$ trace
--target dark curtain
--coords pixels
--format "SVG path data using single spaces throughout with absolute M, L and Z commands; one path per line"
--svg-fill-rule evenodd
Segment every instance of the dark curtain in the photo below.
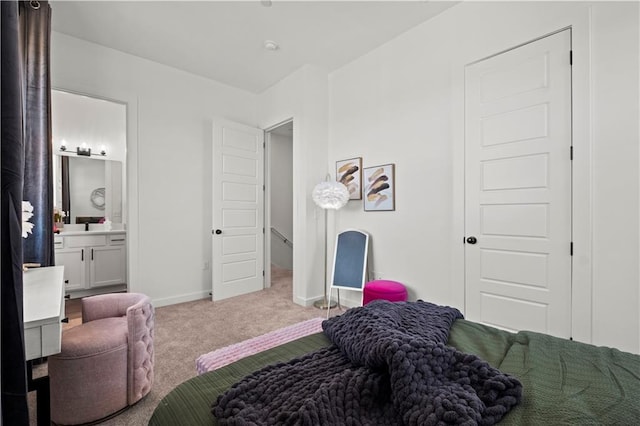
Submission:
M 38 263 L 42 266 L 54 266 L 53 231 L 53 200 L 51 124 L 50 43 L 51 10 L 47 1 L 21 2 L 20 20 L 24 49 L 23 65 L 24 79 L 24 124 L 25 161 L 23 199 L 31 202 L 34 207 L 33 215 L 31 222 L 35 224 L 32 235 L 24 241 L 24 261 L 30 263 Z
M 21 233 L 22 221 L 21 217 L 23 190 L 24 149 L 23 140 L 22 75 L 21 39 L 19 32 L 19 9 L 17 1 L 1 1 L 1 8 L 1 148 L 1 194 L 0 237 L 2 258 L 1 273 L 1 322 L 2 326 L 1 341 L 1 389 L 2 423 L 9 425 L 28 425 L 27 389 L 23 326 L 22 240 Z
M 1 424 L 21 426 L 29 424 L 23 320 L 23 284 L 22 265 L 26 262 L 34 262 L 46 266 L 53 265 L 53 227 L 51 149 L 49 51 L 51 9 L 47 1 L 0 1 L 1 7 L 1 140 L 1 195 L 0 210 L 1 278 L 1 391 Z M 34 224 L 33 233 L 26 239 L 22 239 L 22 200 L 29 200 L 34 207 L 34 215 L 30 221 Z

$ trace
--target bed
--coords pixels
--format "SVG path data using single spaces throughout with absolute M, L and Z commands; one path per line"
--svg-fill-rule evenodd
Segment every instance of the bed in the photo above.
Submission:
M 499 423 L 506 425 L 549 424 L 579 425 L 598 424 L 636 424 L 640 418 L 640 356 L 605 347 L 599 347 L 527 331 L 512 333 L 459 318 L 455 318 L 446 337 L 446 346 L 468 354 L 474 354 L 507 376 L 513 376 L 522 386 L 522 395 L 517 404 L 509 409 Z M 240 360 L 221 368 L 190 379 L 177 387 L 161 400 L 150 420 L 149 425 L 218 425 L 212 413 L 212 403 L 228 393 L 244 381 L 255 376 L 254 372 L 268 370 L 294 359 L 303 359 L 310 353 L 325 350 L 333 345 L 325 333 L 315 333 Z

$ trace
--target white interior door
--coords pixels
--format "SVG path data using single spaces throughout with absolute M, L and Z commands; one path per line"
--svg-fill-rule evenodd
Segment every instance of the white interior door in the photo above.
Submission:
M 215 119 L 213 125 L 212 198 L 213 202 L 212 259 L 212 300 L 219 300 L 263 289 L 264 283 L 264 159 L 264 136 L 262 130 L 222 119 Z
M 571 336 L 571 101 L 570 30 L 565 30 L 466 67 L 465 80 L 465 284 L 465 315 L 468 319 L 514 331 L 526 329 L 564 337 Z

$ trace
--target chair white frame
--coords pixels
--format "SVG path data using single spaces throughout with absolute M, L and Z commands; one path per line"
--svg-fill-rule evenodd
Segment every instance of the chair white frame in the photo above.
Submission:
M 340 300 L 340 289 L 355 291 L 361 291 L 360 307 L 362 306 L 364 294 L 363 291 L 369 275 L 368 270 L 369 241 L 370 237 L 368 233 L 357 229 L 346 229 L 337 234 L 335 245 L 331 279 L 331 284 L 329 290 L 328 300 L 331 301 L 332 292 L 333 288 L 337 289 L 337 307 L 341 309 Z M 356 254 L 357 260 L 361 262 L 360 276 L 354 280 L 349 282 L 336 282 L 336 269 L 338 256 L 344 256 L 344 251 L 350 248 L 344 245 L 350 242 L 346 239 L 351 238 L 363 239 L 364 247 L 359 246 L 360 252 Z M 327 309 L 327 319 L 330 315 L 331 303 L 329 303 Z M 341 241 L 343 244 L 342 248 L 340 245 Z M 360 266 L 358 263 L 356 266 Z

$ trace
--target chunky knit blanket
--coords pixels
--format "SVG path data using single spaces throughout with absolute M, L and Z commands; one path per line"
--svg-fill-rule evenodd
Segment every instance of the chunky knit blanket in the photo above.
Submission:
M 340 424 L 367 425 L 433 425 L 437 424 L 490 425 L 496 423 L 521 399 L 522 387 L 518 379 L 502 373 L 474 355 L 464 354 L 446 345 L 450 328 L 454 321 L 462 316 L 458 310 L 420 301 L 395 303 L 376 301 L 360 308 L 354 308 L 323 323 L 324 333 L 333 341 L 332 345 L 286 363 L 275 364 L 253 373 L 236 384 L 214 402 L 212 412 L 222 425 L 336 425 Z

